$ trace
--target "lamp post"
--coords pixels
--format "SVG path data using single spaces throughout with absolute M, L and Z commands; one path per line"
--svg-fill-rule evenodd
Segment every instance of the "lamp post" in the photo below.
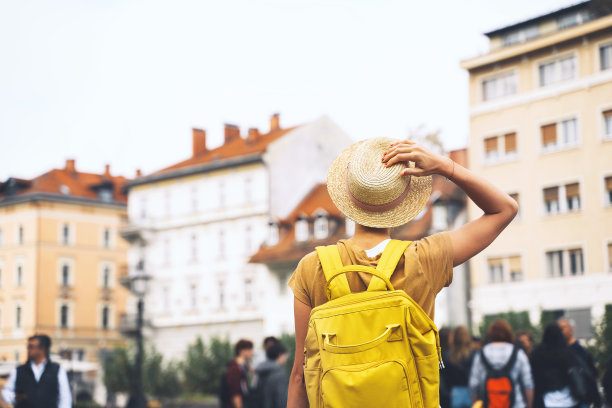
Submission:
M 137 326 L 136 337 L 137 350 L 136 359 L 136 375 L 134 381 L 134 386 L 129 398 L 128 403 L 126 408 L 147 408 L 147 400 L 143 390 L 142 374 L 143 358 L 143 333 L 144 300 L 148 287 L 149 276 L 142 273 L 136 273 L 130 280 L 130 290 L 138 297 L 137 308 L 137 318 L 136 322 Z

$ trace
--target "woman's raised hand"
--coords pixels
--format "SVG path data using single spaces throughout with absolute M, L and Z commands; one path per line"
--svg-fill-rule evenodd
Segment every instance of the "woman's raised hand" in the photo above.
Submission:
M 382 158 L 382 162 L 388 167 L 396 163 L 411 161 L 415 163 L 415 167 L 411 168 L 407 168 L 402 171 L 401 175 L 427 176 L 433 174 L 440 174 L 446 177 L 451 177 L 453 170 L 453 161 L 447 157 L 442 156 L 430 151 L 418 143 L 406 140 L 392 143 L 387 151 Z

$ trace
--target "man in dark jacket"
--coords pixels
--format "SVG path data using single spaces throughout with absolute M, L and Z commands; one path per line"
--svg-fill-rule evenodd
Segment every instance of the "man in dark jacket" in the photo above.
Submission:
M 29 338 L 27 345 L 28 361 L 12 371 L 2 391 L 2 397 L 7 403 L 12 404 L 17 408 L 71 408 L 72 400 L 67 375 L 64 369 L 49 359 L 49 352 L 52 340 L 46 335 L 36 335 Z
M 258 365 L 255 370 L 257 377 L 257 393 L 261 399 L 260 403 L 262 408 L 285 408 L 287 404 L 288 380 L 288 375 L 284 366 L 288 356 L 286 349 L 279 341 L 271 346 L 266 351 L 267 360 Z

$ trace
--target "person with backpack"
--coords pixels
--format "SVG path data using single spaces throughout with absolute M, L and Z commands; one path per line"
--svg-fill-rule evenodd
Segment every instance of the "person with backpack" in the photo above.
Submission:
M 483 400 L 483 407 L 498 408 L 532 408 L 534 387 L 530 363 L 524 351 L 514 345 L 514 336 L 510 326 L 504 319 L 495 319 L 487 329 L 486 343 L 480 352 L 475 355 L 470 372 L 469 386 L 474 401 Z
M 267 360 L 259 364 L 255 369 L 257 383 L 253 392 L 253 396 L 249 399 L 250 403 L 248 408 L 285 408 L 287 404 L 288 375 L 285 369 L 284 365 L 288 358 L 287 349 L 278 340 L 266 349 L 266 354 Z
M 440 350 L 437 329 L 433 323 L 435 298 L 438 292 L 452 282 L 452 268 L 466 261 L 489 245 L 513 219 L 518 209 L 517 203 L 503 191 L 448 158 L 432 152 L 415 142 L 376 138 L 359 142 L 342 151 L 331 165 L 327 179 L 328 192 L 338 209 L 355 223 L 355 235 L 332 246 L 319 247 L 300 261 L 289 282 L 294 294 L 294 307 L 296 342 L 295 360 L 289 383 L 288 408 L 313 407 L 399 407 L 422 406 L 426 408 L 438 407 Z M 435 234 L 415 242 L 390 240 L 390 229 L 405 224 L 422 212 L 429 200 L 432 174 L 442 175 L 457 185 L 485 212 L 481 217 L 453 231 Z
M 534 407 L 539 408 L 552 408 L 557 407 L 561 408 L 579 407 L 587 395 L 586 383 L 583 375 L 572 378 L 571 370 L 576 370 L 580 365 L 578 358 L 568 346 L 561 328 L 555 323 L 551 323 L 546 326 L 543 334 L 541 343 L 534 351 L 532 355 L 532 365 L 535 387 L 535 396 Z

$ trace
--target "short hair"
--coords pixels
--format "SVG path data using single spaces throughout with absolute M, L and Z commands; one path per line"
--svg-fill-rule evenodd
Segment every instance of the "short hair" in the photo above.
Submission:
M 287 354 L 287 350 L 283 344 L 279 342 L 276 342 L 276 343 L 270 346 L 266 351 L 266 357 L 270 360 L 275 361 L 279 357 L 284 354 Z
M 515 340 L 514 335 L 512 329 L 507 321 L 503 319 L 497 318 L 491 324 L 488 329 L 487 334 L 487 342 L 505 342 L 513 344 Z
M 264 350 L 277 343 L 278 343 L 278 339 L 276 337 L 272 336 L 267 336 L 263 341 L 263 346 Z
M 37 334 L 28 338 L 28 342 L 29 341 L 37 340 L 38 342 L 39 347 L 45 350 L 48 356 L 49 352 L 51 345 L 52 344 L 51 339 L 48 335 L 42 334 Z
M 238 356 L 242 350 L 249 350 L 253 349 L 253 342 L 249 341 L 250 340 L 241 339 L 236 343 L 235 348 L 235 355 Z
M 575 328 L 575 320 L 570 318 L 566 316 L 563 316 L 558 319 L 557 320 L 557 324 L 561 323 L 562 321 L 566 321 L 570 327 Z

